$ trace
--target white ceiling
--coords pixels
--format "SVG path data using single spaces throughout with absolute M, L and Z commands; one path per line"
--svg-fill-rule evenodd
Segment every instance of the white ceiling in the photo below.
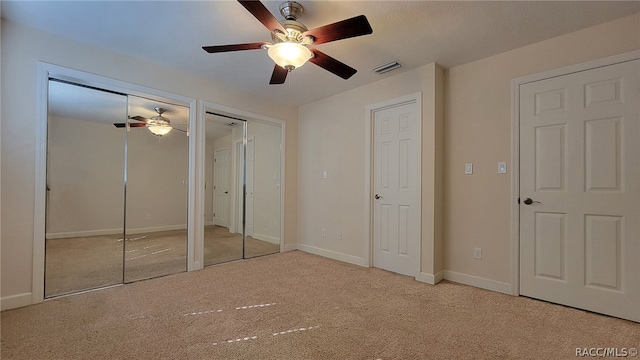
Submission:
M 362 14 L 366 15 L 373 29 L 373 34 L 320 45 L 318 49 L 359 70 L 350 80 L 344 80 L 312 64 L 308 64 L 294 71 L 283 85 L 268 85 L 274 65 L 264 50 L 256 50 L 227 53 L 209 54 L 202 50 L 201 46 L 270 41 L 269 31 L 236 1 L 14 1 L 2 0 L 3 18 L 51 33 L 185 71 L 238 91 L 296 105 L 308 103 L 435 61 L 445 67 L 452 67 L 618 18 L 640 11 L 640 1 L 513 1 L 474 1 L 470 2 L 448 1 L 299 1 L 306 9 L 300 20 L 310 29 Z M 377 75 L 369 70 L 393 60 L 399 61 L 404 67 L 383 75 Z M 262 1 L 279 20 L 278 7 L 281 1 Z

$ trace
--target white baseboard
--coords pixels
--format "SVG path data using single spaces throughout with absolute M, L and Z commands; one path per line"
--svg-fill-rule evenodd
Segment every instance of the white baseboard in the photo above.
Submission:
M 433 285 L 437 284 L 438 283 L 444 279 L 444 273 L 445 272 L 441 271 L 435 274 L 436 275 L 421 272 L 414 278 L 418 281 Z
M 255 232 L 250 236 L 255 239 L 264 241 L 275 244 L 280 244 L 280 239 L 278 238 L 262 234 L 256 233 Z
M 447 270 L 443 270 L 444 279 L 446 280 L 489 290 L 504 293 L 511 295 L 513 294 L 512 289 L 512 285 L 510 284 L 471 275 L 464 274 Z
M 31 305 L 32 297 L 32 293 L 32 292 L 15 295 L 4 297 L 0 299 L 0 309 L 2 311 L 21 307 Z
M 286 252 L 296 250 L 298 249 L 298 244 L 294 243 L 295 244 L 285 244 L 284 247 L 283 252 Z
M 81 231 L 71 232 L 51 233 L 47 233 L 45 237 L 47 239 L 58 239 L 65 238 L 84 237 L 108 235 L 122 235 L 122 228 L 119 229 L 105 229 Z M 164 231 L 179 230 L 183 230 L 187 228 L 186 225 L 171 225 L 167 226 L 153 227 L 146 228 L 128 229 L 126 234 L 139 234 L 143 233 Z
M 349 255 L 341 253 L 323 249 L 308 245 L 302 244 L 297 244 L 297 249 L 302 251 L 321 256 L 361 266 L 365 266 L 365 260 L 362 258 Z

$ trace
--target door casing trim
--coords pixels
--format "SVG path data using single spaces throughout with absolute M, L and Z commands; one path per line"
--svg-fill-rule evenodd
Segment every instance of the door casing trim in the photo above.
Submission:
M 520 225 L 519 221 L 520 217 L 518 199 L 520 195 L 520 185 L 519 181 L 520 173 L 520 145 L 519 141 L 520 135 L 520 86 L 529 83 L 612 65 L 640 59 L 640 50 L 629 52 L 573 65 L 516 78 L 511 81 L 511 161 L 512 165 L 511 180 L 511 227 L 510 231 L 511 237 L 511 294 L 516 296 L 520 295 L 520 261 L 519 257 L 520 243 Z

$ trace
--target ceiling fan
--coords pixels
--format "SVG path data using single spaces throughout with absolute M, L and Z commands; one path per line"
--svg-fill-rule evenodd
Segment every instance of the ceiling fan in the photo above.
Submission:
M 160 137 L 165 135 L 169 133 L 172 129 L 183 132 L 187 133 L 187 131 L 175 128 L 170 124 L 170 120 L 161 115 L 167 111 L 165 108 L 155 107 L 154 109 L 158 115 L 148 119 L 141 116 L 129 116 L 128 119 L 138 121 L 138 123 L 130 122 L 128 127 L 146 127 L 149 131 L 155 135 Z M 127 126 L 127 123 L 114 123 L 114 126 L 118 128 L 123 128 Z
M 204 46 L 203 49 L 209 53 L 213 53 L 248 50 L 266 49 L 270 58 L 276 63 L 271 77 L 270 84 L 283 84 L 289 72 L 309 61 L 344 79 L 348 79 L 358 71 L 311 46 L 348 38 L 371 34 L 373 31 L 366 17 L 362 15 L 309 30 L 306 26 L 297 20 L 303 11 L 303 6 L 294 1 L 288 1 L 280 4 L 280 12 L 286 20 L 279 22 L 260 1 L 237 0 L 242 5 L 270 31 L 273 43 L 261 42 L 228 45 Z

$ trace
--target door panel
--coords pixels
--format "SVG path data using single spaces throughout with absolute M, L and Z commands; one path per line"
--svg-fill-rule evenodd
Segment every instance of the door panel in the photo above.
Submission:
M 249 122 L 247 128 L 246 165 L 246 217 L 245 240 L 245 258 L 249 258 L 278 252 L 280 251 L 281 231 L 281 162 L 282 128 L 278 126 L 254 122 Z
M 221 149 L 215 151 L 214 158 L 214 194 L 215 198 L 214 202 L 215 210 L 214 220 L 216 225 L 229 228 L 229 193 L 230 189 L 229 162 L 229 149 Z
M 420 244 L 420 168 L 420 117 L 417 103 L 414 101 L 374 111 L 373 117 L 374 133 L 374 201 L 373 248 L 373 266 L 407 275 L 415 276 L 419 273 Z
M 126 120 L 126 96 L 56 81 L 52 79 L 49 83 L 47 138 L 47 187 L 45 233 L 45 297 L 48 297 L 121 283 L 122 279 L 123 255 L 124 153 L 125 133 L 113 126 L 115 119 Z M 99 112 L 95 109 L 106 109 Z
M 532 202 L 522 203 L 520 211 L 520 292 L 524 295 L 633 320 L 640 321 L 640 233 L 638 225 L 640 221 L 640 156 L 639 95 L 640 81 L 640 60 L 623 63 L 521 85 L 520 91 L 520 170 L 520 200 L 531 198 Z
M 236 121 L 207 111 L 205 118 L 206 139 L 205 146 L 205 178 L 212 184 L 206 198 L 211 200 L 210 210 L 211 214 L 208 218 L 205 214 L 204 239 L 204 265 L 207 266 L 235 260 L 243 259 L 243 234 L 242 217 L 237 214 L 242 212 L 242 202 L 237 201 L 241 196 L 243 189 L 242 182 L 238 182 L 242 177 L 244 166 L 244 153 L 242 145 L 245 123 L 244 121 Z
M 122 129 L 127 135 L 125 253 L 125 283 L 186 271 L 187 252 L 188 138 L 187 134 L 175 129 L 185 129 L 188 122 L 188 108 L 153 101 L 129 95 L 129 116 L 141 116 L 148 119 L 154 116 L 154 106 L 168 109 L 162 116 L 169 118 L 174 129 L 161 137 L 154 135 L 145 127 L 131 127 L 130 130 Z

